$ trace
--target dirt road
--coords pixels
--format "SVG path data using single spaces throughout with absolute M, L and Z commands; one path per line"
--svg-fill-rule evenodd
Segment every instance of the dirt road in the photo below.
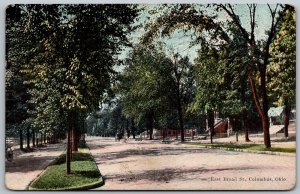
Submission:
M 293 189 L 296 179 L 296 156 L 287 156 L 234 152 L 212 149 L 207 149 L 184 145 L 164 144 L 147 140 L 139 141 L 116 142 L 111 138 L 88 137 L 87 142 L 89 146 L 101 173 L 105 179 L 105 185 L 99 188 L 101 190 L 207 190 L 279 190 Z

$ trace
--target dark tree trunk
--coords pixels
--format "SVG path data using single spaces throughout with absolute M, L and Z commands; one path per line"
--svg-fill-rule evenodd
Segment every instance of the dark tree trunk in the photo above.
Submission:
M 43 140 L 45 145 L 46 141 L 46 131 L 44 134 L 44 139 Z
M 147 127 L 146 132 L 146 138 L 148 138 L 149 130 Z
M 135 139 L 135 131 L 136 131 L 134 119 L 132 118 L 131 117 L 131 121 L 132 129 L 131 127 L 132 131 L 133 139 Z
M 284 128 L 284 132 L 286 139 L 288 136 L 288 129 L 289 123 L 290 113 L 291 109 L 289 105 L 286 105 L 285 108 L 285 117 Z
M 70 111 L 68 115 L 68 124 L 67 141 L 67 145 L 66 162 L 66 172 L 67 174 L 71 174 L 71 166 L 72 150 L 72 132 L 74 125 L 74 111 Z
M 271 146 L 270 136 L 268 124 L 268 117 L 265 113 L 260 104 L 257 93 L 256 88 L 254 82 L 251 77 L 252 76 L 249 76 L 249 80 L 251 88 L 253 99 L 255 103 L 257 109 L 259 113 L 261 119 L 263 131 L 264 133 L 264 143 L 266 147 L 266 148 L 270 148 Z
M 131 137 L 130 136 L 129 125 L 129 118 L 127 118 L 126 121 L 126 128 L 125 126 L 127 138 Z
M 247 101 L 245 91 L 247 87 L 246 80 L 242 79 L 241 87 L 242 101 L 245 107 L 245 108 L 242 113 L 243 117 L 243 126 L 245 134 L 245 140 L 246 142 L 250 142 L 249 135 L 249 131 L 248 118 L 248 114 L 246 109 L 247 103 Z
M 23 133 L 22 129 L 19 130 L 20 142 L 20 149 L 23 150 L 24 149 L 23 146 Z
M 184 137 L 184 133 L 183 118 L 182 110 L 181 105 L 179 109 L 178 108 L 179 118 L 180 129 L 181 137 L 181 142 L 184 142 L 185 138 Z
M 72 144 L 72 150 L 73 152 L 77 152 L 78 150 L 78 140 L 77 142 L 78 138 L 78 133 L 75 126 L 74 125 L 73 123 L 71 135 L 72 135 L 72 142 L 71 140 Z
M 211 144 L 213 144 L 214 128 L 214 111 L 212 110 L 208 110 L 207 115 L 208 113 L 207 117 L 208 115 L 208 125 L 210 132 L 210 140 Z
M 78 125 L 78 121 L 77 123 L 78 117 L 78 113 L 74 111 L 73 110 L 72 122 L 71 133 L 72 141 L 71 139 L 72 145 L 71 147 L 72 151 L 77 152 L 78 150 L 78 129 L 77 131 Z
M 150 140 L 154 139 L 153 138 L 153 126 L 154 112 L 152 109 L 148 114 L 148 123 L 147 121 L 148 125 L 147 127 L 150 133 Z
M 268 130 L 269 132 L 269 123 L 268 114 L 269 104 L 267 95 L 266 80 L 266 65 L 263 64 L 260 72 L 261 82 L 261 93 L 263 109 L 264 115 L 267 117 L 266 120 Z
M 32 129 L 32 139 L 33 147 L 35 147 L 36 146 L 35 141 L 36 138 L 35 137 L 36 134 L 34 129 Z
M 65 173 L 70 174 L 71 174 L 71 131 L 72 130 L 68 129 L 67 140 L 67 149 L 66 158 L 67 172 Z
M 26 130 L 26 135 L 27 147 L 29 150 L 30 146 L 30 130 L 28 126 Z
M 244 110 L 243 113 L 243 124 L 245 135 L 245 140 L 246 142 L 250 142 L 249 135 L 249 129 L 248 125 L 249 127 L 248 122 L 248 115 L 246 110 Z

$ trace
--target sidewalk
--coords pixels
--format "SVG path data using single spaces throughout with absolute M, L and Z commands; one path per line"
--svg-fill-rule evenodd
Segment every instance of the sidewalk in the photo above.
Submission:
M 34 152 L 23 153 L 15 157 L 14 153 L 14 158 L 12 162 L 5 161 L 5 184 L 7 189 L 14 190 L 25 190 L 28 185 L 53 161 L 64 151 L 66 146 L 65 142 L 54 144 L 47 144 L 42 147 L 34 148 Z M 15 151 L 18 152 L 18 150 Z

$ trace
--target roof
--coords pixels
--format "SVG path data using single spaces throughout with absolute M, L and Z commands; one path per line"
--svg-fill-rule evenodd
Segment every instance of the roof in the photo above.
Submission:
M 283 106 L 279 107 L 271 107 L 268 111 L 268 116 L 271 117 L 276 117 L 281 116 L 282 112 L 283 112 L 284 108 Z

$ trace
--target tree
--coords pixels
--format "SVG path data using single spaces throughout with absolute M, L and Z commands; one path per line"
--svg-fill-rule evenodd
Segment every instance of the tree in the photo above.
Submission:
M 287 4 L 287 9 L 285 10 L 282 22 L 280 24 L 279 31 L 274 40 L 270 46 L 270 56 L 271 54 L 270 64 L 267 69 L 270 79 L 268 84 L 268 88 L 272 97 L 274 102 L 278 105 L 285 105 L 285 120 L 284 129 L 285 137 L 288 137 L 288 133 L 289 117 L 291 109 L 291 105 L 294 105 L 296 102 L 296 42 L 296 32 L 295 9 Z
M 216 49 L 203 46 L 199 52 L 198 57 L 195 61 L 196 71 L 196 96 L 193 105 L 192 110 L 197 111 L 200 109 L 204 110 L 207 114 L 208 126 L 210 131 L 210 135 L 211 143 L 213 143 L 214 127 L 214 111 L 218 111 L 218 105 L 221 101 L 220 94 L 221 85 L 221 81 L 219 75 L 215 72 L 218 68 L 218 55 Z
M 146 125 L 147 129 L 150 133 L 150 139 L 152 139 L 153 130 L 154 124 L 154 118 L 157 111 L 160 107 L 165 102 L 165 98 L 162 94 L 162 88 L 160 87 L 165 81 L 158 73 L 157 68 L 162 67 L 169 62 L 163 54 L 155 51 L 154 49 L 136 46 L 130 55 L 125 63 L 127 66 L 120 81 L 120 88 L 119 92 L 124 97 L 122 101 L 124 109 L 123 110 L 124 114 L 128 116 L 133 117 L 137 123 L 142 119 L 146 119 Z
M 250 83 L 253 99 L 260 116 L 263 130 L 264 132 L 264 143 L 267 148 L 271 147 L 267 112 L 269 104 L 266 87 L 266 69 L 269 63 L 270 53 L 270 45 L 276 34 L 286 6 L 277 4 L 273 7 L 267 4 L 270 14 L 270 27 L 264 40 L 260 40 L 255 37 L 255 27 L 257 23 L 256 12 L 257 4 L 238 5 L 241 6 L 247 6 L 249 13 L 249 18 L 250 30 L 246 30 L 243 26 L 239 16 L 236 12 L 236 6 L 229 4 L 214 4 L 215 10 L 219 13 L 222 11 L 227 14 L 229 18 L 228 21 L 233 23 L 239 30 L 242 35 L 243 39 L 247 42 L 249 51 L 248 56 L 251 60 L 251 71 L 249 71 L 247 76 Z M 197 40 L 199 42 L 211 42 L 215 44 L 226 42 L 230 39 L 226 29 L 226 22 L 221 22 L 217 20 L 217 14 L 210 14 L 203 9 L 199 9 L 197 6 L 184 4 L 185 5 L 173 5 L 157 18 L 151 22 L 146 26 L 148 30 L 142 40 L 144 42 L 152 42 L 160 33 L 165 36 L 171 34 L 175 29 L 182 28 L 188 30 L 192 29 L 199 33 Z M 257 85 L 254 80 L 257 69 L 260 80 L 259 91 L 257 91 Z
M 150 132 L 150 140 L 152 137 L 153 129 L 154 125 L 159 126 L 160 117 L 162 119 L 164 114 L 170 114 L 171 110 L 177 112 L 178 123 L 181 134 L 181 141 L 184 141 L 184 117 L 188 102 L 192 98 L 193 86 L 193 77 L 191 65 L 188 58 L 175 54 L 171 57 L 167 57 L 161 44 L 157 46 L 161 48 L 155 48 L 153 45 L 148 47 L 139 45 L 135 47 L 127 61 L 127 68 L 125 69 L 122 81 L 123 86 L 121 92 L 124 97 L 124 113 L 132 117 L 136 118 L 137 122 L 143 117 L 147 118 L 146 124 L 147 128 Z
M 19 72 L 17 67 L 19 64 L 15 65 L 11 65 L 18 61 L 14 58 L 15 54 L 12 49 L 10 49 L 13 42 L 17 41 L 16 37 L 12 36 L 12 32 L 18 32 L 14 29 L 18 29 L 21 18 L 20 15 L 20 11 L 18 7 L 9 7 L 6 11 L 7 16 L 6 31 L 6 39 L 7 37 L 6 46 L 6 61 L 5 88 L 6 92 L 5 95 L 6 102 L 5 100 L 6 110 L 6 132 L 14 130 L 19 127 L 20 141 L 20 149 L 23 150 L 23 134 L 20 125 L 26 118 L 26 100 L 25 96 L 29 96 L 24 91 L 25 89 L 22 77 Z M 10 22 L 14 20 L 16 22 Z M 14 134 L 12 131 L 10 134 Z M 20 106 L 22 108 L 20 111 Z
M 26 28 L 19 28 L 16 33 L 20 33 L 24 42 L 24 46 L 17 41 L 13 48 L 21 48 L 25 47 L 27 52 L 16 52 L 17 59 L 23 59 L 21 68 L 27 79 L 26 83 L 30 86 L 31 101 L 34 106 L 33 111 L 35 116 L 39 114 L 42 116 L 33 119 L 42 124 L 48 116 L 56 116 L 51 118 L 53 119 L 61 113 L 68 122 L 67 128 L 68 134 L 67 159 L 67 175 L 71 172 L 70 166 L 71 152 L 71 139 L 73 139 L 73 150 L 76 150 L 76 141 L 78 137 L 76 122 L 82 113 L 88 110 L 92 110 L 97 108 L 102 95 L 110 88 L 111 75 L 114 73 L 113 66 L 118 62 L 115 57 L 120 51 L 122 46 L 126 46 L 129 42 L 126 36 L 131 30 L 130 26 L 137 14 L 136 6 L 132 5 L 21 5 L 22 21 Z M 54 130 L 57 125 L 50 127 Z
M 267 149 L 271 147 L 270 135 L 269 130 L 269 121 L 267 112 L 269 107 L 269 102 L 267 94 L 266 81 L 266 71 L 269 64 L 270 54 L 270 46 L 278 30 L 278 26 L 282 19 L 285 11 L 286 7 L 281 5 L 281 10 L 279 3 L 273 9 L 269 4 L 268 7 L 270 12 L 271 18 L 271 26 L 267 32 L 267 36 L 261 45 L 255 37 L 255 26 L 257 21 L 256 18 L 256 12 L 257 4 L 247 4 L 249 12 L 250 24 L 250 30 L 248 31 L 243 27 L 241 22 L 232 5 L 228 4 L 218 4 L 217 8 L 224 10 L 232 20 L 237 27 L 243 35 L 243 37 L 247 42 L 249 46 L 249 56 L 253 65 L 253 71 L 249 71 L 248 76 L 254 101 L 260 116 L 264 133 L 264 142 Z M 254 81 L 254 73 L 255 69 L 258 69 L 260 81 L 260 96 L 257 92 L 257 87 Z

